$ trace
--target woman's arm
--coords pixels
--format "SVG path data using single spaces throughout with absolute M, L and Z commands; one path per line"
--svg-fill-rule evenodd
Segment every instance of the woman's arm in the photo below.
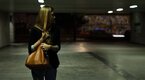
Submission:
M 42 32 L 42 34 L 41 38 L 36 41 L 38 42 L 36 42 L 32 45 L 31 46 L 31 47 L 34 51 L 43 41 L 44 43 L 44 40 L 49 36 L 47 34 Z
M 52 45 L 44 43 L 41 44 L 41 45 L 44 50 L 49 50 L 58 51 L 59 50 L 59 46 L 57 45 Z

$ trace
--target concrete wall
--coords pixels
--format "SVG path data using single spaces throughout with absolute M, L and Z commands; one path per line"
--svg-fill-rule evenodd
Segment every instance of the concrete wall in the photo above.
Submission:
M 131 21 L 132 19 L 131 24 L 132 22 L 131 30 L 132 28 L 131 35 L 131 41 L 136 43 L 145 44 L 145 14 L 140 12 L 136 12 L 134 13 L 133 13 L 132 17 Z
M 9 14 L 7 13 L 1 13 L 0 11 L 0 47 L 3 47 L 9 45 L 10 41 L 9 28 Z

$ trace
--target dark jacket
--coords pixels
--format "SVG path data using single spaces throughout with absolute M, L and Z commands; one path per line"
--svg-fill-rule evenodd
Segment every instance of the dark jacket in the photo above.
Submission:
M 29 40 L 28 45 L 28 51 L 30 55 L 32 52 L 33 52 L 31 48 L 31 44 L 32 46 L 36 41 L 37 43 L 38 38 L 39 40 L 42 34 L 42 31 L 39 29 L 35 27 L 32 27 L 30 30 Z M 52 26 L 50 33 L 51 37 L 52 45 L 58 45 L 59 47 L 59 51 L 60 49 L 60 32 L 58 27 L 54 26 Z M 47 53 L 49 56 L 49 61 L 52 67 L 57 68 L 59 66 L 59 62 L 58 55 L 57 56 L 58 51 L 48 50 Z

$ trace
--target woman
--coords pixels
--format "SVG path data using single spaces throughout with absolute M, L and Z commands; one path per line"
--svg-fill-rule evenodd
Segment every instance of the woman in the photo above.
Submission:
M 31 28 L 30 32 L 30 36 L 28 44 L 28 48 L 29 54 L 30 54 L 37 49 L 38 46 L 40 45 L 47 54 L 48 55 L 46 55 L 49 60 L 50 66 L 46 69 L 32 69 L 31 71 L 33 79 L 34 80 L 44 80 L 45 77 L 45 80 L 56 80 L 57 67 L 59 66 L 59 60 L 57 54 L 57 53 L 60 49 L 60 43 L 59 32 L 59 28 L 55 26 L 54 25 L 54 21 L 55 17 L 53 13 L 53 8 L 49 6 L 45 6 L 40 9 L 40 10 L 37 18 L 34 27 Z

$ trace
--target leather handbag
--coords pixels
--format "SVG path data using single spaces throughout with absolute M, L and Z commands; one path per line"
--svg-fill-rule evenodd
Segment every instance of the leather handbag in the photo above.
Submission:
M 45 54 L 42 48 L 40 47 L 42 46 L 38 46 L 37 50 L 36 50 L 29 55 L 27 57 L 25 62 L 25 66 L 29 68 L 30 69 L 44 69 L 48 67 L 49 65 L 49 63 L 45 56 Z

